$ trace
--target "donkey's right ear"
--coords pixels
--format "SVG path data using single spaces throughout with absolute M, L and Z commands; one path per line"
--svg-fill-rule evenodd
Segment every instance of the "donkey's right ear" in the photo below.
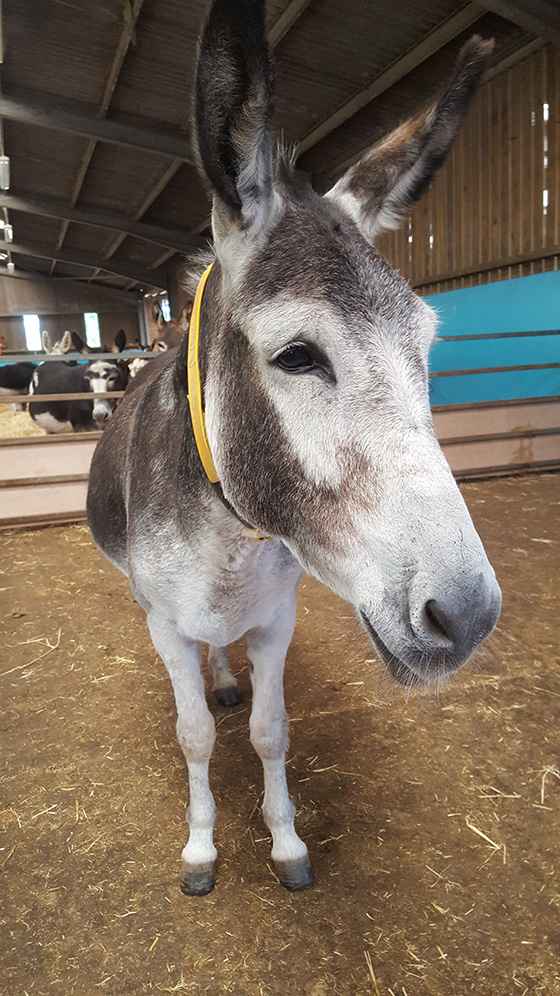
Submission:
M 52 345 L 49 332 L 47 330 L 43 330 L 41 335 L 42 347 L 46 354 L 50 354 L 52 351 Z
M 270 124 L 273 106 L 273 82 L 265 33 L 264 0 L 213 0 L 203 31 L 200 45 L 196 81 L 196 101 L 195 112 L 198 149 L 203 171 L 226 214 L 220 210 L 220 226 L 234 224 L 245 229 L 260 229 L 269 215 L 272 195 L 272 171 L 270 141 Z

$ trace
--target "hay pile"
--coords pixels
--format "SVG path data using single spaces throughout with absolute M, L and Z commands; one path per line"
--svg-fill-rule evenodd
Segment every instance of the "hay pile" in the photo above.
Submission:
M 0 438 L 15 438 L 25 436 L 44 435 L 44 433 L 33 421 L 27 411 L 14 412 L 9 405 L 2 404 L 0 407 Z

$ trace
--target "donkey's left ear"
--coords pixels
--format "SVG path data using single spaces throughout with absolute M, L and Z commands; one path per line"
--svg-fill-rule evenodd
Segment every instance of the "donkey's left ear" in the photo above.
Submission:
M 339 205 L 357 224 L 365 238 L 371 242 L 383 231 L 397 228 L 406 217 L 413 203 L 421 196 L 444 161 L 461 126 L 485 68 L 486 58 L 494 46 L 493 40 L 484 40 L 475 35 L 461 49 L 451 78 L 438 100 L 427 109 L 404 123 L 377 144 L 346 172 L 325 197 Z
M 273 104 L 273 83 L 266 40 L 263 0 L 213 0 L 201 39 L 196 80 L 196 126 L 199 156 L 203 170 L 217 197 L 220 228 L 226 232 L 232 223 L 245 229 L 260 229 L 269 213 L 272 194 L 272 174 L 270 140 L 270 126 Z

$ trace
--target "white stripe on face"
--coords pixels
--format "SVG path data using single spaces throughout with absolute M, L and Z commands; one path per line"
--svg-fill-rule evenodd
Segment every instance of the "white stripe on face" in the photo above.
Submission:
M 106 393 L 109 389 L 107 383 L 108 379 L 115 370 L 111 366 L 100 362 L 90 367 L 89 385 L 92 393 Z M 103 422 L 111 417 L 115 402 L 115 399 L 96 399 L 94 403 L 93 412 L 93 417 L 96 422 Z M 96 375 L 91 376 L 92 372 Z M 102 368 L 101 370 L 95 368 Z
M 332 354 L 336 340 L 345 332 L 341 320 L 324 300 L 295 299 L 280 295 L 274 301 L 252 309 L 243 323 L 244 330 L 254 348 L 263 390 L 279 417 L 287 440 L 308 481 L 315 485 L 336 489 L 341 483 L 342 468 L 339 461 L 339 452 L 344 439 L 341 423 L 334 412 L 339 400 L 336 386 L 316 374 L 292 374 L 282 371 L 274 362 L 274 357 L 291 343 L 303 340 L 317 345 L 323 352 Z

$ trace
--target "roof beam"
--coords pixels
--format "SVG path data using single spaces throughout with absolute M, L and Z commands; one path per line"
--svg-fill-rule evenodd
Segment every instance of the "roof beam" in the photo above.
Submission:
M 26 198 L 12 195 L 0 190 L 0 207 L 6 207 L 10 210 L 45 217 L 49 217 L 94 227 L 115 231 L 126 236 L 130 235 L 173 250 L 188 252 L 204 246 L 207 242 L 202 238 L 185 234 L 154 224 L 136 221 L 114 212 L 101 210 L 94 208 L 71 207 L 64 201 L 45 197 L 39 198 Z
M 560 7 L 557 0 L 481 0 L 482 7 L 514 23 L 520 27 L 560 47 Z
M 58 276 L 50 277 L 44 273 L 30 269 L 22 269 L 19 263 L 20 268 L 13 273 L 8 274 L 5 268 L 0 266 L 0 277 L 9 280 L 22 280 L 33 283 L 44 283 L 52 286 L 53 281 L 57 283 L 62 283 L 67 282 L 81 285 L 87 291 L 91 292 L 91 285 L 85 282 L 84 277 L 70 276 Z M 108 284 L 102 284 L 103 294 L 107 296 L 112 296 L 115 301 L 130 301 L 131 295 L 126 288 L 122 289 L 117 288 Z M 137 281 L 129 281 L 129 288 L 138 283 Z
M 33 95 L 27 99 L 19 99 L 0 95 L 0 117 L 39 127 L 75 134 L 124 147 L 150 152 L 172 159 L 179 159 L 184 162 L 194 165 L 195 161 L 189 143 L 182 138 L 165 132 L 156 132 L 117 122 L 60 109 L 54 103 L 49 105 L 45 95 Z
M 462 32 L 466 30 L 484 14 L 483 10 L 477 3 L 470 3 L 423 39 L 420 43 L 391 65 L 363 89 L 342 105 L 332 114 L 305 136 L 300 142 L 298 148 L 299 157 L 348 120 L 364 107 L 451 41 Z
M 123 16 L 123 22 L 120 35 L 95 117 L 99 119 L 105 119 L 120 73 L 127 52 L 134 35 L 137 22 L 144 0 L 134 0 L 133 6 L 126 2 L 122 8 Z M 84 151 L 75 182 L 70 202 L 71 207 L 75 206 L 80 195 L 87 172 L 97 144 L 96 138 L 90 138 Z M 57 243 L 57 249 L 63 245 L 67 232 L 69 223 L 66 219 L 61 227 Z M 56 263 L 54 260 L 49 273 L 53 274 Z
M 294 24 L 308 6 L 311 0 L 291 0 L 268 32 L 268 41 L 269 45 L 272 49 L 276 47 L 284 37 L 291 29 Z
M 11 243 L 10 248 L 11 253 L 38 257 L 81 266 L 92 269 L 100 266 L 98 258 L 68 250 L 56 249 L 44 246 L 34 246 L 24 243 Z M 143 285 L 166 290 L 166 274 L 156 270 L 145 270 L 138 266 L 132 265 L 119 261 L 110 261 L 102 265 L 102 270 L 127 279 L 134 279 Z

